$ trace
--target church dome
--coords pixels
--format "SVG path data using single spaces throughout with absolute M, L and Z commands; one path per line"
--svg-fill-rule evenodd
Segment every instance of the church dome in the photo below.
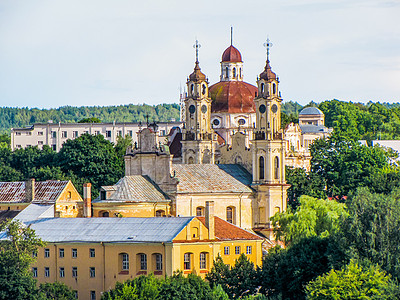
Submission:
M 268 59 L 264 70 L 260 75 L 260 79 L 264 79 L 264 80 L 268 81 L 272 79 L 276 80 L 276 74 L 272 71 L 269 60 Z
M 308 107 L 306 108 L 305 108 L 301 111 L 300 111 L 299 115 L 323 115 L 323 112 L 319 109 L 316 107 Z
M 223 52 L 222 58 L 222 62 L 242 62 L 242 58 L 240 53 L 238 49 L 231 45 Z
M 236 113 L 255 113 L 255 105 L 254 101 L 255 95 L 258 91 L 257 87 L 245 82 L 241 81 L 222 81 L 212 85 L 209 89 L 210 95 L 212 100 L 211 109 L 213 113 L 221 112 Z
M 189 75 L 189 80 L 192 81 L 196 82 L 199 81 L 204 81 L 206 80 L 206 76 L 205 74 L 201 72 L 201 70 L 199 66 L 199 62 L 197 61 L 196 60 L 195 67 L 193 73 Z

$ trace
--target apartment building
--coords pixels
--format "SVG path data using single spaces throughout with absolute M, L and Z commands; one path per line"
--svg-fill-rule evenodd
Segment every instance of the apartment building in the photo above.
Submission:
M 14 150 L 31 146 L 37 146 L 41 148 L 45 145 L 49 146 L 54 150 L 58 152 L 64 143 L 69 139 L 74 139 L 85 133 L 96 135 L 102 135 L 111 142 L 116 143 L 118 136 L 124 136 L 128 135 L 132 137 L 133 141 L 137 141 L 137 133 L 141 128 L 148 127 L 144 124 L 131 122 L 127 123 L 55 123 L 49 122 L 47 123 L 37 123 L 27 127 L 21 128 L 11 128 L 11 149 Z M 182 122 L 162 122 L 157 123 L 159 136 L 163 139 L 167 137 L 172 128 L 177 127 L 182 127 Z

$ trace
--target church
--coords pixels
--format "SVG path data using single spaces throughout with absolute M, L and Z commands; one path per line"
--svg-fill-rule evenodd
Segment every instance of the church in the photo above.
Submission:
M 102 187 L 99 198 L 92 200 L 93 217 L 111 217 L 115 216 L 138 217 L 175 216 L 187 217 L 204 215 L 206 201 L 214 201 L 214 211 L 215 215 L 228 222 L 243 228 L 252 230 L 273 240 L 270 218 L 276 213 L 286 210 L 288 184 L 285 179 L 285 161 L 288 148 L 284 130 L 281 126 L 281 106 L 282 100 L 279 88 L 279 78 L 272 70 L 269 57 L 270 42 L 267 42 L 267 59 L 257 79 L 257 86 L 244 82 L 243 64 L 241 53 L 231 44 L 222 54 L 220 82 L 210 85 L 206 76 L 201 70 L 198 55 L 199 45 L 196 40 L 196 58 L 193 71 L 188 77 L 183 110 L 184 118 L 183 128 L 168 145 L 160 143 L 156 123 L 143 129 L 138 134 L 138 142 L 127 150 L 125 157 L 125 177 L 114 185 Z

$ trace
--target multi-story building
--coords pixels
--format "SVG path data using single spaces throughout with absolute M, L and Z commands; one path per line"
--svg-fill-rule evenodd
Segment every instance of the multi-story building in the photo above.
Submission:
M 54 123 L 50 122 L 48 123 L 37 123 L 24 128 L 11 128 L 11 149 L 13 150 L 30 146 L 37 146 L 41 148 L 45 145 L 50 146 L 54 151 L 59 151 L 64 143 L 69 139 L 74 139 L 83 134 L 102 135 L 111 142 L 116 143 L 118 136 L 124 136 L 128 135 L 132 137 L 133 141 L 137 142 L 137 132 L 143 127 L 148 127 L 139 123 L 115 123 Z M 153 125 L 159 126 L 157 127 L 161 137 L 166 138 L 173 127 L 182 127 L 182 122 L 161 122 Z

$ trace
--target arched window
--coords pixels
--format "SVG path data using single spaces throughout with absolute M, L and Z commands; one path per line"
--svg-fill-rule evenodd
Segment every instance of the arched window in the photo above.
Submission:
M 143 253 L 139 253 L 138 255 L 137 253 L 137 257 L 138 269 L 142 271 L 146 271 L 147 269 L 147 255 Z
M 226 221 L 233 224 L 235 223 L 235 218 L 234 220 L 235 214 L 235 208 L 233 207 L 227 207 L 226 212 Z
M 189 157 L 188 162 L 188 164 L 194 164 L 194 158 L 193 157 Z
M 276 156 L 274 160 L 274 171 L 275 179 L 279 179 L 279 158 Z
M 265 170 L 264 163 L 264 157 L 262 156 L 260 156 L 259 161 L 259 179 L 262 180 L 265 178 L 264 171 Z
M 157 210 L 156 213 L 156 217 L 164 217 L 165 215 L 165 211 L 163 210 Z
M 196 216 L 204 216 L 204 207 L 200 206 L 196 208 Z
M 102 212 L 101 216 L 102 214 L 102 217 L 109 217 L 109 212 Z
M 276 94 L 276 85 L 274 82 L 272 86 L 273 90 L 273 94 Z
M 192 230 L 192 236 L 194 239 L 198 239 L 199 237 L 199 228 L 197 227 L 193 227 Z
M 120 253 L 119 256 L 119 266 L 120 271 L 129 271 L 129 255 L 126 253 Z
M 240 67 L 239 72 L 239 76 L 241 79 L 242 75 L 242 69 Z
M 190 253 L 185 253 L 184 256 L 184 270 L 191 270 L 191 262 L 192 254 Z
M 264 83 L 261 83 L 261 92 L 263 95 L 265 87 Z
M 191 84 L 190 91 L 191 91 L 191 95 L 193 95 L 194 91 L 194 86 L 195 85 Z
M 207 264 L 208 258 L 208 253 L 206 252 L 201 252 L 200 255 L 200 269 L 208 269 L 208 262 Z
M 236 68 L 233 68 L 233 78 L 236 78 Z
M 226 67 L 225 72 L 225 77 L 228 78 L 229 78 L 229 72 L 228 67 Z
M 204 83 L 202 86 L 202 94 L 205 95 L 206 91 L 206 86 Z

